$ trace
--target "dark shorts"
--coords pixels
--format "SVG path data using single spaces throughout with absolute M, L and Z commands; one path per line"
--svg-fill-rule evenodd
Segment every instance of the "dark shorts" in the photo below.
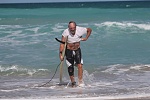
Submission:
M 79 48 L 76 50 L 72 50 L 66 49 L 65 56 L 66 54 L 66 63 L 68 67 L 72 65 L 73 67 L 75 63 L 76 64 L 83 64 L 82 56 L 81 53 L 81 49 Z

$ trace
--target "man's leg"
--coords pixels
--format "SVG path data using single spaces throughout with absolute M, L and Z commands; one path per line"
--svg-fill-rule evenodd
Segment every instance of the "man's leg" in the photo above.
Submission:
M 78 69 L 78 85 L 84 84 L 83 83 L 83 66 L 82 68 L 83 63 L 83 59 L 81 59 L 81 55 L 82 57 L 81 53 L 81 49 L 79 47 L 75 52 L 75 61 L 77 65 Z
M 73 55 L 73 51 L 72 50 L 68 50 L 67 48 L 66 53 L 66 63 L 68 67 L 68 73 L 70 77 L 71 83 L 72 81 L 72 86 L 75 85 L 74 72 L 74 57 L 71 55 Z
M 83 71 L 82 64 L 78 64 L 78 81 L 79 85 L 83 83 Z
M 70 76 L 70 80 L 71 80 L 72 87 L 74 87 L 76 84 L 74 77 L 74 75 L 72 76 Z
M 68 67 L 68 71 L 70 78 L 70 79 L 72 83 L 75 82 L 74 75 L 74 65 L 73 67 L 72 65 Z

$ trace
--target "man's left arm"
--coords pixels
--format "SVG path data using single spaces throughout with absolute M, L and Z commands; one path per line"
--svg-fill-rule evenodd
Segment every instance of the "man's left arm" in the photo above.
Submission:
M 92 31 L 92 29 L 91 28 L 87 28 L 87 33 L 85 38 L 81 38 L 81 41 L 86 41 L 90 35 Z

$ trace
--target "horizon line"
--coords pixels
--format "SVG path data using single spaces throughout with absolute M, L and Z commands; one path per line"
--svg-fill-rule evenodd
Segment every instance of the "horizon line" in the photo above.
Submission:
M 78 3 L 82 2 L 80 3 L 89 2 L 127 2 L 140 1 L 150 1 L 148 0 L 122 0 L 124 1 L 116 0 L 112 0 L 98 1 L 94 0 L 96 1 L 90 1 L 86 0 L 88 1 L 60 1 L 62 2 L 58 1 L 50 2 L 47 1 L 43 2 L 44 1 L 36 2 L 31 2 L 33 1 L 29 2 L 4 2 L 0 3 L 1 4 L 21 4 L 34 3 Z

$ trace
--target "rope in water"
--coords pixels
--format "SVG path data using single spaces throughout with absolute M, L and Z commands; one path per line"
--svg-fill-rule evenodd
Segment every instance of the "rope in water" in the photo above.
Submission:
M 55 76 L 59 66 L 60 66 L 60 65 L 62 61 L 61 61 L 56 68 L 55 72 L 51 79 L 49 81 L 42 85 L 41 85 L 37 87 L 42 87 L 46 85 L 51 82 L 54 77 Z

